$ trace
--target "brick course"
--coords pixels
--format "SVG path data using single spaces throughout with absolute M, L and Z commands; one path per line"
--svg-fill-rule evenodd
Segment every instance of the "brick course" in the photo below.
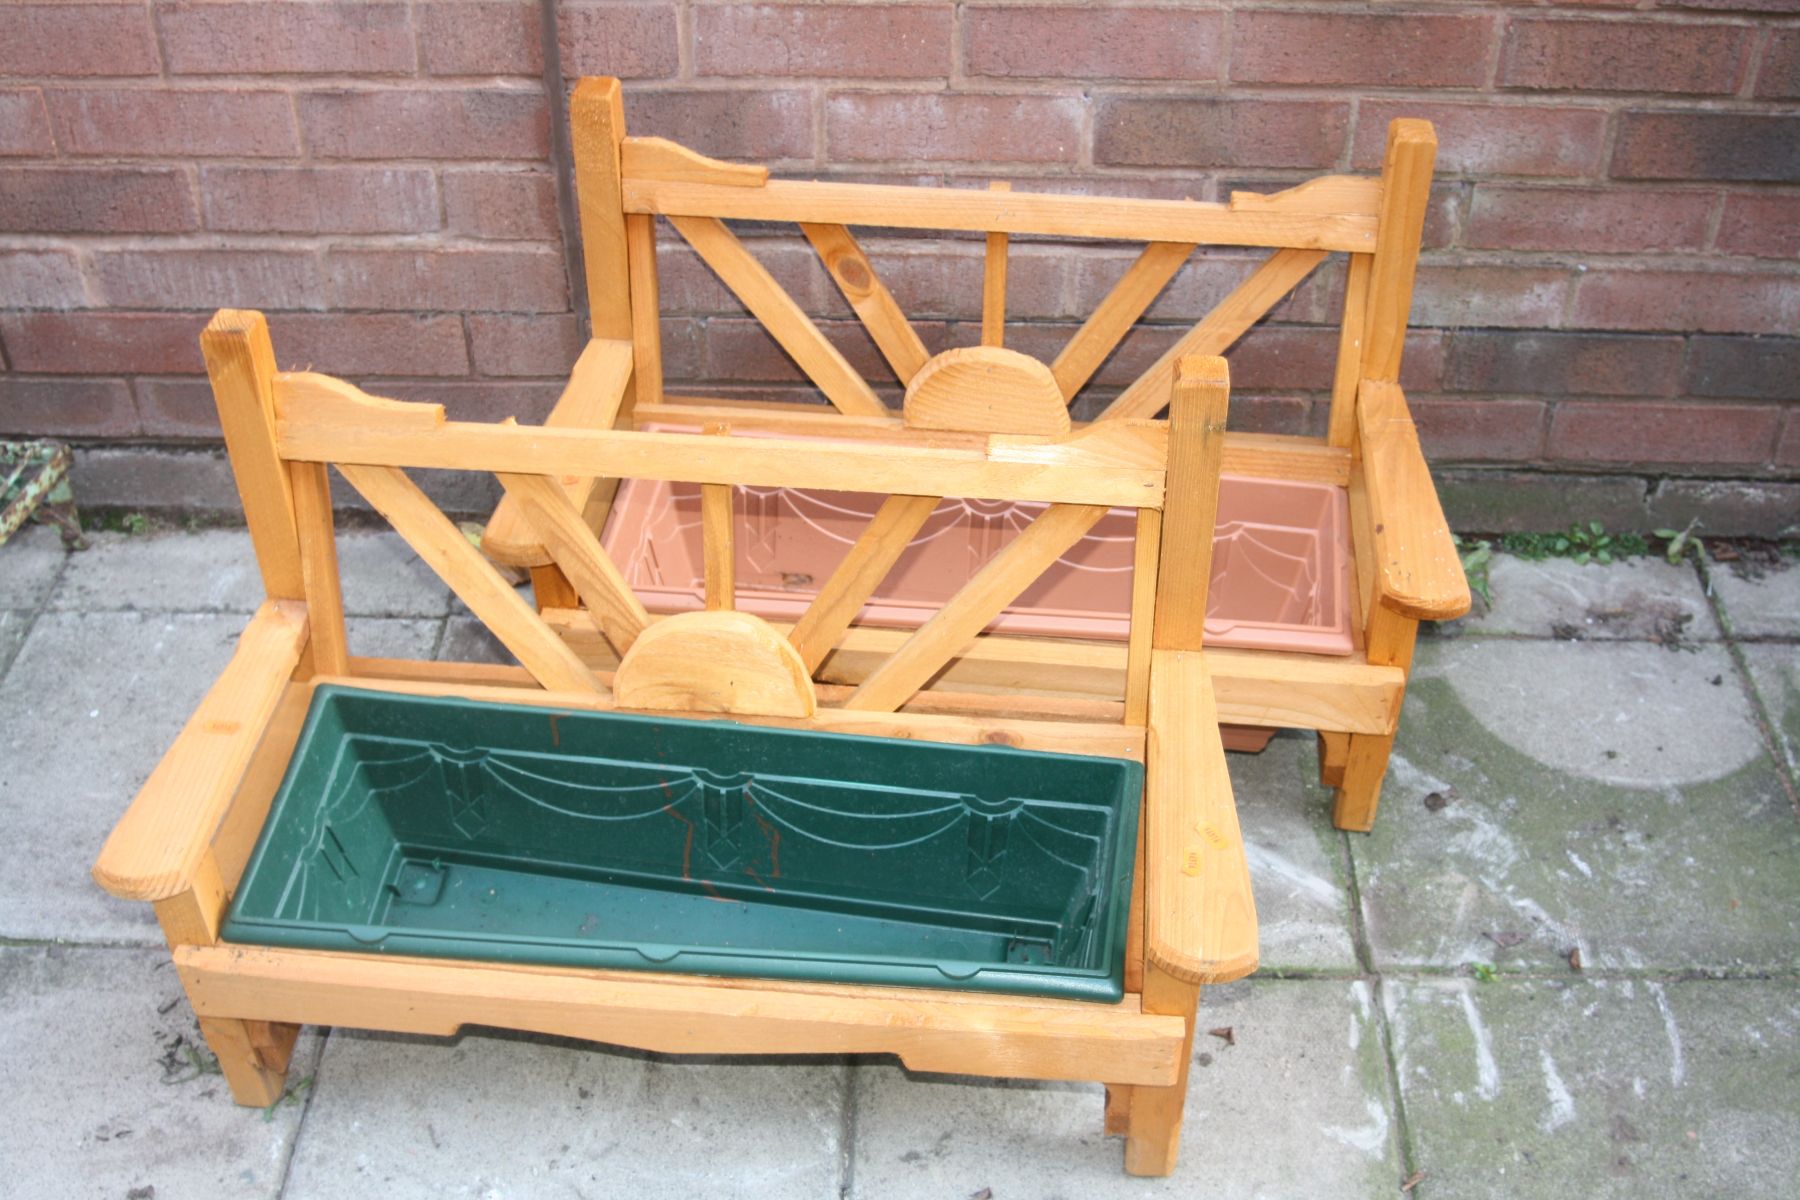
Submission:
M 1402 379 L 1457 519 L 1491 528 L 1548 521 L 1579 505 L 1621 522 L 1712 512 L 1718 531 L 1782 527 L 1781 498 L 1800 495 L 1800 13 L 1791 0 L 1495 0 L 1459 6 L 1428 0 L 1239 0 L 1211 5 L 1047 0 L 556 0 L 547 11 L 537 0 L 42 0 L 0 4 L 0 434 L 56 434 L 82 443 L 93 488 L 129 488 L 129 443 L 218 439 L 195 339 L 212 307 L 250 304 L 270 310 L 279 363 L 339 372 L 391 395 L 443 399 L 460 415 L 536 419 L 554 399 L 588 326 L 571 301 L 556 114 L 580 74 L 623 75 L 629 127 L 802 178 L 869 180 L 1222 200 L 1234 189 L 1274 191 L 1319 173 L 1378 169 L 1388 120 L 1412 115 L 1434 121 L 1442 142 Z M 673 388 L 789 400 L 808 396 L 792 364 L 667 227 L 661 261 L 665 365 Z M 1232 353 L 1238 428 L 1322 432 L 1344 279 L 1336 256 Z M 1052 358 L 1129 264 L 1137 247 L 1018 239 L 1011 260 L 1008 345 Z M 981 239 L 860 229 L 875 264 L 933 351 L 979 339 Z M 1096 375 L 1077 415 L 1098 409 L 1253 268 L 1257 252 L 1201 251 Z M 892 374 L 794 230 L 747 225 L 747 244 L 885 396 L 897 393 Z M 136 505 L 161 494 L 150 479 L 101 502 Z

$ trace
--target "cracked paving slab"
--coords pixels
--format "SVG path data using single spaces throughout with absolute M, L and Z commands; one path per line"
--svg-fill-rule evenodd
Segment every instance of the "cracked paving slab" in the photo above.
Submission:
M 1351 840 L 1374 960 L 1379 968 L 1441 968 L 1488 961 L 1507 969 L 1567 969 L 1567 955 L 1577 947 L 1589 968 L 1696 970 L 1715 972 L 1788 971 L 1800 965 L 1800 828 L 1722 647 L 1680 653 L 1642 644 L 1571 644 L 1471 640 L 1422 648 L 1374 832 Z
M 1123 1173 L 1123 1140 L 1102 1135 L 1103 1088 L 1096 1084 L 1003 1081 L 911 1073 L 898 1066 L 859 1065 L 855 1072 L 854 1196 L 863 1197 L 975 1195 L 1117 1197 L 1216 1195 L 1237 1197 L 1390 1195 L 1403 1173 L 1371 985 L 1361 980 L 1251 980 L 1204 990 L 1184 1124 L 1180 1166 L 1168 1179 L 1134 1178 Z M 1231 1027 L 1232 1043 L 1206 1030 Z
M 0 839 L 0 937 L 151 944 L 161 942 L 148 905 L 115 900 L 93 882 L 88 872 L 108 833 L 230 658 L 246 618 L 239 613 L 189 614 L 116 612 L 47 612 L 37 620 L 0 688 L 0 827 L 9 835 Z M 426 657 L 436 636 L 436 621 L 355 619 L 348 624 L 354 643 L 370 652 Z
M 0 947 L 0 1073 L 9 1085 L 0 1089 L 0 1189 L 13 1196 L 117 1200 L 128 1195 L 277 1197 L 303 1110 L 295 1101 L 267 1111 L 236 1106 L 204 1045 L 165 951 L 50 947 Z M 289 1086 L 312 1075 L 319 1038 L 308 1029 L 295 1047 Z
M 442 1039 L 338 1031 L 332 1035 L 318 1068 L 318 1084 L 283 1195 L 288 1200 L 345 1196 L 416 1197 L 594 1195 L 641 1197 L 838 1197 L 842 1148 L 846 1065 L 832 1060 L 674 1059 L 526 1035 L 468 1035 Z
M 1752 571 L 1738 565 L 1714 563 L 1709 572 L 1710 581 L 1736 637 L 1800 639 L 1800 561 L 1786 559 L 1779 565 Z
M 1435 1200 L 1507 1200 L 1522 1196 L 1616 1197 L 1637 1200 L 1693 1196 L 1790 1197 L 1800 1166 L 1800 1089 L 1794 1085 L 1800 1056 L 1800 994 L 1791 981 L 1501 980 L 1483 983 L 1465 978 L 1386 982 L 1383 991 L 1416 1162 L 1427 1173 L 1419 1192 Z
M 1752 680 L 1768 716 L 1772 734 L 1791 773 L 1800 779 L 1800 645 L 1768 644 L 1749 644 L 1741 647 Z

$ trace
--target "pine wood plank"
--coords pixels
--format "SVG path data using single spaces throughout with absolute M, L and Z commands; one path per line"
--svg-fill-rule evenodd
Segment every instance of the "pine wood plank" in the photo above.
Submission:
M 1146 953 L 1149 961 L 1176 978 L 1195 983 L 1225 983 L 1253 972 L 1258 964 L 1257 921 L 1244 845 L 1218 728 L 1219 720 L 1205 651 L 1157 649 L 1154 653 L 1146 763 Z
M 994 231 L 987 234 L 984 259 L 981 346 L 998 348 L 1004 345 L 1009 238 L 1006 232 Z M 1012 184 L 1006 181 L 994 181 L 989 184 L 989 193 L 1011 193 Z
M 308 639 L 307 608 L 298 601 L 267 601 L 252 615 L 229 662 L 109 836 L 92 871 L 100 886 L 120 898 L 156 901 L 180 894 L 191 885 L 212 837 L 301 656 Z
M 1399 385 L 1365 380 L 1360 389 L 1357 408 L 1360 447 L 1370 518 L 1374 532 L 1374 561 L 1379 604 L 1406 616 L 1419 619 L 1448 619 L 1467 613 L 1471 602 L 1466 578 Z
M 918 334 L 872 266 L 851 232 L 842 225 L 805 223 L 800 226 L 832 278 L 903 385 L 907 384 L 930 357 Z
M 607 639 L 619 654 L 627 652 L 649 623 L 648 613 L 559 483 L 545 476 L 502 473 L 497 477 L 537 538 L 541 540 Z M 550 606 L 545 595 L 535 597 L 540 608 Z
M 288 463 L 310 625 L 313 668 L 321 673 L 348 674 L 348 646 L 330 492 L 329 467 L 324 463 Z
M 881 506 L 796 623 L 789 636 L 810 675 L 816 671 L 939 503 L 940 497 L 892 495 Z
M 1163 516 L 1159 510 L 1140 510 L 1134 530 L 1134 558 L 1130 618 L 1128 633 L 1125 692 L 1125 719 L 1130 723 L 1145 723 L 1148 718 L 1148 691 L 1160 562 Z
M 1367 307 L 1373 259 L 1368 253 L 1349 256 L 1347 271 L 1345 299 L 1329 414 L 1327 442 L 1332 446 L 1348 448 L 1351 444 L 1355 425 L 1356 392 L 1362 372 L 1363 344 L 1367 319 Z
M 1106 429 L 1049 444 L 993 438 L 986 449 L 918 445 L 839 443 L 823 454 L 817 441 L 777 438 L 699 437 L 695 434 L 516 426 L 453 421 L 427 434 L 386 428 L 376 420 L 334 425 L 299 415 L 278 423 L 279 445 L 284 458 L 341 464 L 624 478 L 903 494 L 925 493 L 997 500 L 1029 500 L 1153 508 L 1162 504 L 1163 469 L 1145 464 L 1156 450 L 1157 430 Z
M 633 215 L 626 218 L 633 368 L 630 380 L 634 403 L 639 405 L 660 403 L 663 393 L 663 367 L 660 333 L 660 294 L 656 255 L 654 217 Z
M 949 350 L 932 358 L 911 380 L 904 396 L 903 415 L 907 428 L 1010 434 L 1061 439 L 1070 433 L 1071 424 L 1067 405 L 1048 367 L 1035 359 L 993 344 Z
M 197 1012 L 207 1017 L 248 1011 L 275 1020 L 442 1035 L 476 1024 L 588 1039 L 663 1053 L 835 1054 L 892 1052 L 913 1069 L 1051 1079 L 1095 1079 L 1164 1084 L 1176 1077 L 1183 1033 L 1179 1018 L 1143 1015 L 1132 996 L 1115 1006 L 898 988 L 889 989 L 535 967 L 238 946 L 181 948 L 175 964 Z
M 1216 203 L 1018 192 L 999 194 L 974 189 L 773 180 L 758 189 L 628 178 L 624 187 L 625 211 L 660 215 L 1021 234 L 1356 252 L 1373 250 L 1376 220 L 1365 214 L 1318 214 L 1275 211 L 1235 211 Z
M 571 96 L 570 129 L 574 159 L 576 194 L 585 268 L 586 297 L 592 336 L 629 342 L 633 336 L 628 249 L 621 186 L 620 144 L 625 132 L 621 87 L 618 79 L 588 77 L 578 81 Z
M 1185 1029 L 1181 1062 L 1176 1080 L 1166 1087 L 1135 1086 L 1129 1089 L 1129 1112 L 1126 1131 L 1125 1168 L 1128 1174 L 1143 1177 L 1162 1177 L 1172 1174 L 1177 1164 L 1193 1049 L 1192 1045 L 1200 992 L 1198 985 L 1147 963 L 1141 1000 L 1147 1011 L 1155 1011 L 1182 1019 Z
M 1054 503 L 1020 532 L 927 621 L 845 701 L 845 708 L 892 712 L 956 656 L 990 621 L 1103 517 L 1106 509 L 1096 506 Z
M 1229 395 L 1229 373 L 1224 359 L 1216 357 L 1185 357 L 1177 365 L 1170 408 L 1169 486 L 1163 511 L 1152 645 L 1159 649 L 1199 649 L 1203 642 Z
M 623 138 L 620 148 L 621 169 L 626 178 L 703 183 L 733 187 L 760 187 L 768 181 L 769 171 L 766 166 L 728 162 L 700 154 L 676 142 L 664 138 L 639 136 Z
M 623 413 L 633 375 L 633 343 L 595 338 L 582 349 L 568 382 L 544 423 L 547 428 L 606 429 L 613 427 Z M 484 530 L 481 549 L 502 565 L 527 567 L 547 565 L 550 556 L 514 503 L 503 497 Z M 570 476 L 562 480 L 562 486 L 578 509 L 585 507 L 597 483 L 592 477 Z M 291 387 L 299 382 L 299 376 L 289 376 L 282 386 Z
M 1402 118 L 1389 123 L 1381 180 L 1382 196 L 1367 304 L 1361 380 L 1398 381 L 1424 221 L 1428 209 L 1437 142 L 1432 126 L 1428 121 Z
M 806 668 L 791 644 L 766 622 L 750 614 L 732 611 L 687 612 L 666 618 L 648 629 L 622 660 L 612 684 L 615 702 L 623 708 L 681 712 L 707 712 L 804 718 L 813 715 L 818 705 Z
M 728 611 L 735 607 L 736 585 L 736 545 L 733 509 L 733 488 L 726 484 L 702 484 L 701 489 L 702 546 L 705 608 L 712 611 Z M 709 424 L 703 432 L 721 435 L 727 431 L 723 424 Z
M 504 646 L 547 688 L 563 690 L 597 690 L 599 686 L 588 669 L 423 492 L 397 467 L 339 464 L 341 473 L 394 528 Z
M 1109 721 L 1025 717 L 993 711 L 995 696 L 969 696 L 989 704 L 989 711 L 936 712 L 909 710 L 878 714 L 821 705 L 810 718 L 692 711 L 671 714 L 684 719 L 737 721 L 746 724 L 968 745 L 993 745 L 1143 760 L 1145 727 L 1119 723 L 1116 710 Z M 607 712 L 621 707 L 610 694 L 545 692 L 522 669 L 471 663 L 418 663 L 357 659 L 355 678 L 316 677 L 312 685 L 335 684 L 408 695 L 456 696 L 470 699 Z M 840 701 L 851 689 L 829 685 L 814 685 L 820 701 Z
M 766 270 L 721 221 L 714 217 L 672 216 L 673 226 L 822 392 L 841 412 L 882 416 L 888 409 L 865 381 Z
M 234 475 L 267 596 L 272 599 L 300 600 L 304 595 L 304 582 L 294 521 L 290 479 L 276 449 L 274 398 L 275 361 L 266 321 L 259 311 L 222 309 L 213 316 L 200 337 L 202 349 Z
M 1273 254 L 1103 411 L 1101 419 L 1154 416 L 1167 402 L 1176 363 L 1185 356 L 1221 354 L 1304 279 L 1326 255 L 1320 250 L 1284 249 Z
M 1055 359 L 1051 369 L 1065 400 L 1073 399 L 1196 249 L 1193 243 L 1151 242 L 1144 250 Z

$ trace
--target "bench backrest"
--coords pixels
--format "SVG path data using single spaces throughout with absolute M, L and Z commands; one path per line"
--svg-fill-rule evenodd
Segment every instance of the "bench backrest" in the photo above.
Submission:
M 571 115 L 588 304 L 595 338 L 631 341 L 635 363 L 632 404 L 655 405 L 663 400 L 654 219 L 665 217 L 837 409 L 848 415 L 881 416 L 887 411 L 875 392 L 723 222 L 734 219 L 797 223 L 903 387 L 929 359 L 921 340 L 859 246 L 850 226 L 987 233 L 982 343 L 1002 345 L 1008 235 L 1038 235 L 1146 243 L 1140 256 L 1050 365 L 1063 400 L 1072 400 L 1200 244 L 1269 248 L 1269 257 L 1105 409 L 1106 417 L 1151 417 L 1167 404 L 1175 363 L 1185 355 L 1221 355 L 1336 251 L 1349 255 L 1327 440 L 1331 446 L 1351 446 L 1360 384 L 1397 381 L 1436 152 L 1435 134 L 1426 120 L 1391 121 L 1380 177 L 1322 176 L 1275 194 L 1236 192 L 1221 203 L 770 179 L 765 167 L 711 160 L 665 139 L 626 137 L 618 80 L 584 77 L 573 92 Z

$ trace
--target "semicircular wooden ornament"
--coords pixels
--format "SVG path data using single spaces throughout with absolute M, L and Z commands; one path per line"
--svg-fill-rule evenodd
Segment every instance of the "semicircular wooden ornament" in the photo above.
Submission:
M 816 696 L 800 653 L 768 623 L 753 615 L 735 610 L 681 613 L 655 622 L 639 635 L 620 663 L 613 682 L 614 702 L 621 708 L 669 711 L 717 712 L 767 716 L 810 717 L 817 711 Z
M 1071 425 L 1067 404 L 1050 368 L 1033 357 L 1000 347 L 982 346 L 950 350 L 932 357 L 915 375 L 906 389 L 903 409 L 905 425 L 915 428 L 1060 437 L 1068 435 Z

